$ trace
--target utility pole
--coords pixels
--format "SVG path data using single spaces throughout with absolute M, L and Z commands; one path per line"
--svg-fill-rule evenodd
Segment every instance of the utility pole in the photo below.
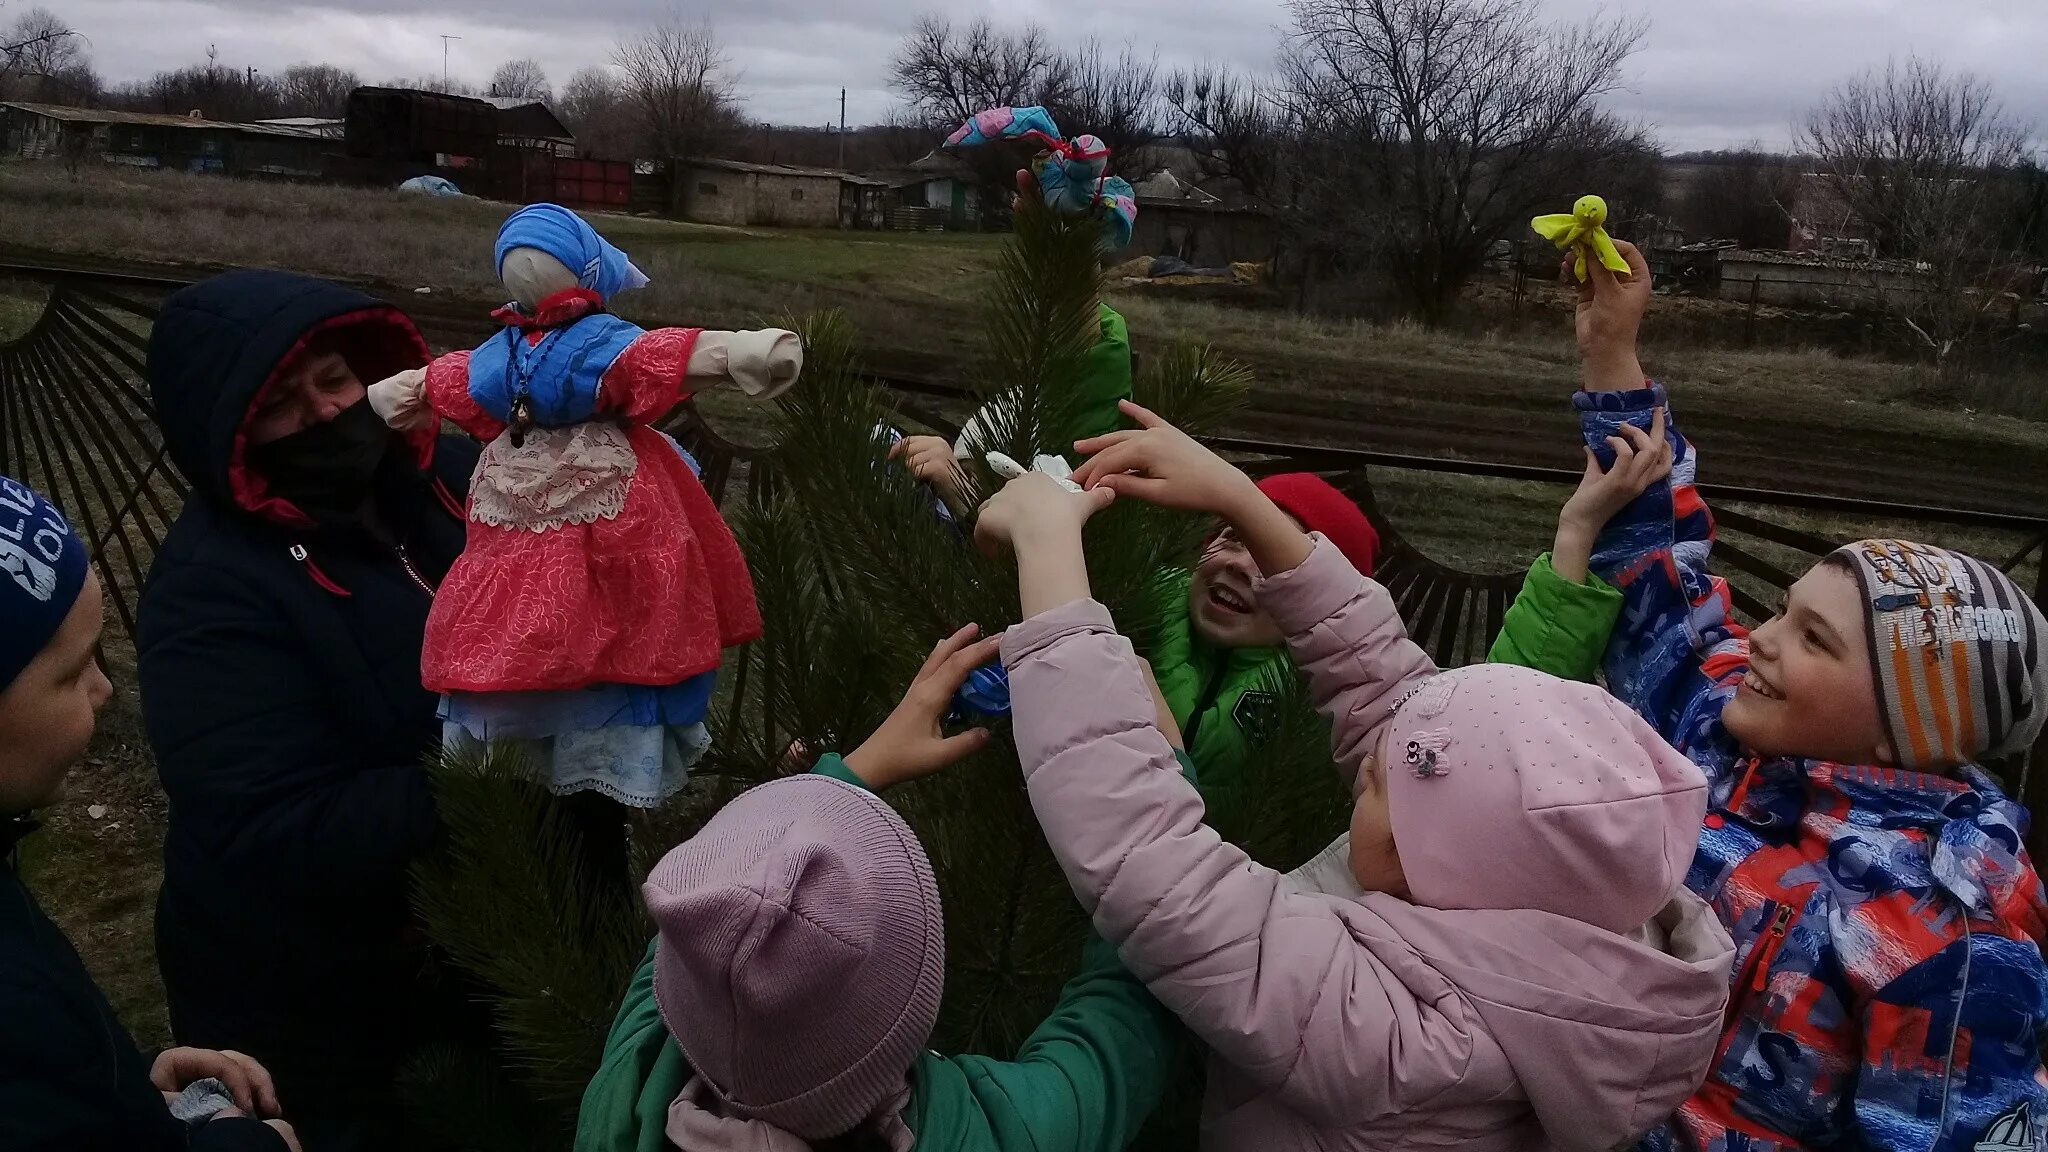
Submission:
M 444 91 L 450 88 L 449 57 L 449 45 L 451 41 L 463 39 L 458 35 L 443 34 L 439 37 L 444 41 Z
M 845 156 L 847 89 L 841 89 L 838 141 L 838 168 L 843 171 L 846 163 Z

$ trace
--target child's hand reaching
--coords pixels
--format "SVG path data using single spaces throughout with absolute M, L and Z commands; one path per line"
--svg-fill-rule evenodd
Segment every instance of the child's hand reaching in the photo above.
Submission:
M 1049 475 L 1033 470 L 1010 481 L 983 505 L 975 525 L 975 541 L 991 556 L 1007 548 L 1017 555 L 1021 608 L 1026 618 L 1091 595 L 1080 531 L 1090 517 L 1115 500 L 1115 490 L 1104 488 L 1089 492 L 1074 492 Z
M 1107 489 L 1164 507 L 1215 514 L 1228 520 L 1248 504 L 1264 499 L 1248 476 L 1160 417 L 1128 399 L 1119 403 L 1122 412 L 1140 425 L 1138 429 L 1117 431 L 1075 443 L 1076 450 L 1090 458 L 1075 471 L 1073 480 L 1088 490 Z
M 888 458 L 901 461 L 914 477 L 931 485 L 950 504 L 957 504 L 965 488 L 965 478 L 959 467 L 952 445 L 939 436 L 920 435 L 904 437 L 889 449 Z
M 983 504 L 975 526 L 975 539 L 985 552 L 993 556 L 1006 549 L 1017 552 L 1079 538 L 1083 525 L 1098 511 L 1112 503 L 1117 493 L 1107 487 L 1090 492 L 1074 492 L 1046 473 L 1033 471 L 1015 477 Z
M 1632 274 L 1624 279 L 1595 261 L 1588 261 L 1589 278 L 1579 286 L 1575 328 L 1582 357 L 1582 382 L 1587 391 L 1633 390 L 1643 386 L 1644 374 L 1637 356 L 1638 332 L 1653 290 L 1651 271 L 1639 249 L 1625 241 L 1615 241 L 1616 249 L 1631 266 Z M 1567 257 L 1567 270 L 1575 263 L 1575 257 Z
M 1136 430 L 1118 431 L 1076 443 L 1076 450 L 1091 456 L 1074 474 L 1072 479 L 1090 491 L 1106 489 L 1164 507 L 1216 514 L 1233 528 L 1263 574 L 1270 576 L 1293 569 L 1309 556 L 1313 544 L 1298 524 L 1260 491 L 1249 476 L 1155 414 L 1131 401 L 1122 401 L 1119 408 L 1141 426 Z
M 938 644 L 920 669 L 897 707 L 869 739 L 843 758 L 847 767 L 877 794 L 893 785 L 928 776 L 962 759 L 987 744 L 989 732 L 977 727 L 950 737 L 944 735 L 941 723 L 951 708 L 954 697 L 971 672 L 997 658 L 1002 634 L 975 641 L 978 626 L 969 624 Z
M 1672 446 L 1665 435 L 1665 411 L 1660 407 L 1654 414 L 1650 431 L 1624 424 L 1621 435 L 1607 438 L 1616 455 L 1613 466 L 1603 471 L 1591 448 L 1586 449 L 1587 465 L 1581 483 L 1563 507 L 1552 553 L 1552 569 L 1562 578 L 1575 584 L 1587 580 L 1593 545 L 1608 521 L 1651 486 L 1669 476 L 1674 462 Z

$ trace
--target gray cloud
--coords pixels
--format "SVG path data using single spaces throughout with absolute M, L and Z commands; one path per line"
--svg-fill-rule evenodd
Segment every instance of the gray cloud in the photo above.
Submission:
M 2035 0 L 1581 0 L 1547 0 L 1553 17 L 1578 20 L 1599 11 L 1649 16 L 1651 28 L 1611 106 L 1653 125 L 1668 147 L 1685 148 L 1784 143 L 1797 116 L 1835 81 L 1894 55 L 1918 52 L 1991 79 L 2015 114 L 2048 125 L 2048 6 Z M 400 0 L 279 3 L 266 0 L 40 0 L 89 36 L 95 63 L 117 81 L 200 60 L 213 44 L 225 65 L 276 68 L 307 59 L 344 64 L 374 81 L 440 72 L 444 33 L 462 36 L 448 48 L 451 71 L 476 82 L 503 60 L 532 54 L 559 84 L 580 67 L 606 62 L 616 39 L 670 10 L 661 0 L 437 0 L 430 9 Z M 932 0 L 700 0 L 687 10 L 713 20 L 743 75 L 742 88 L 752 115 L 777 122 L 823 124 L 836 117 L 839 88 L 849 89 L 849 116 L 856 122 L 877 122 L 892 105 L 885 72 L 899 35 Z M 1157 48 L 1166 63 L 1214 60 L 1254 69 L 1270 64 L 1286 14 L 1277 0 L 1095 0 L 1085 5 L 1028 0 L 1002 4 L 973 0 L 942 6 L 954 18 L 1042 23 L 1062 37 Z M 13 0 L 0 10 L 0 19 L 26 2 Z

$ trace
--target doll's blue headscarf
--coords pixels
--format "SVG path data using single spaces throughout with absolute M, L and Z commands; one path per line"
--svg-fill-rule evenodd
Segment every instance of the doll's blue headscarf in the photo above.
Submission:
M 649 281 L 624 252 L 602 238 L 593 227 L 575 213 L 559 205 L 544 203 L 524 207 L 505 220 L 495 245 L 495 263 L 501 275 L 506 254 L 516 248 L 531 248 L 550 254 L 577 275 L 580 287 L 593 291 L 607 301 L 618 292 L 645 286 Z

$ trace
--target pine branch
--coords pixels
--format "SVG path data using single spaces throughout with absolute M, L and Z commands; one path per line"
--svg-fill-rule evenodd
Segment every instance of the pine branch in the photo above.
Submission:
M 572 1123 L 584 1089 L 600 1062 L 603 1043 L 626 986 L 650 935 L 635 893 L 623 878 L 590 874 L 578 829 L 538 779 L 538 768 L 512 745 L 445 751 L 429 766 L 447 835 L 441 849 L 415 866 L 415 904 L 432 937 L 488 988 L 497 1025 L 515 1069 L 540 1101 Z

